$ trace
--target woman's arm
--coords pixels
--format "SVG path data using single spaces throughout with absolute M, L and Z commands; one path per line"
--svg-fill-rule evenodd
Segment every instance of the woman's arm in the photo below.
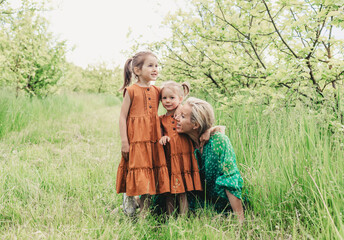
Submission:
M 240 223 L 242 223 L 244 220 L 244 212 L 241 199 L 238 198 L 232 194 L 227 190 L 225 190 L 231 206 L 234 212 L 238 217 Z
M 120 134 L 122 146 L 121 149 L 122 155 L 125 160 L 128 161 L 129 157 L 129 144 L 127 132 L 127 119 L 130 107 L 131 101 L 128 93 L 126 92 L 125 92 L 123 101 L 120 114 L 119 122 Z
M 223 197 L 227 197 L 232 208 L 241 223 L 244 221 L 244 212 L 242 203 L 241 199 L 242 195 L 242 190 L 243 180 L 241 176 L 238 168 L 236 164 L 236 159 L 235 155 L 234 150 L 230 142 L 228 137 L 223 134 L 218 134 L 213 136 L 213 143 L 214 153 L 219 156 L 219 161 L 218 161 L 221 165 L 222 170 L 222 174 L 216 179 L 216 183 L 224 189 L 225 191 L 221 193 Z

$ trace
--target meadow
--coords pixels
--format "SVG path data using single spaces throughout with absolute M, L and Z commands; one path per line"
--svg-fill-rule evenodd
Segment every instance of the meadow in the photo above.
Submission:
M 118 119 L 120 108 L 120 99 L 110 95 L 100 94 L 69 94 L 52 96 L 42 99 L 23 97 L 15 98 L 11 92 L 0 90 L 0 239 L 344 239 L 344 156 L 343 133 L 332 133 L 325 117 L 314 112 L 307 111 L 300 106 L 269 111 L 262 106 L 239 106 L 233 109 L 221 110 L 215 103 L 217 124 L 227 125 L 226 133 L 230 138 L 237 155 L 237 163 L 245 182 L 245 195 L 249 201 L 246 207 L 246 220 L 241 226 L 233 215 L 225 216 L 217 214 L 209 208 L 186 217 L 168 217 L 148 215 L 145 219 L 129 219 L 121 212 L 112 211 L 121 204 L 122 196 L 115 193 L 116 170 L 120 159 L 120 140 L 118 128 Z

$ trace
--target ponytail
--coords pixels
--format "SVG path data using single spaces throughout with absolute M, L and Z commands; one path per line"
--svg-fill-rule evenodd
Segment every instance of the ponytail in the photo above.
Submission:
M 187 97 L 188 93 L 189 95 L 190 90 L 190 86 L 187 82 L 183 82 L 181 85 L 183 89 L 183 96 L 184 94 L 183 98 Z
M 124 83 L 121 89 L 119 90 L 123 90 L 124 89 L 131 84 L 132 76 L 132 64 L 133 58 L 128 58 L 124 66 Z
M 121 89 L 119 90 L 124 90 L 125 88 L 131 84 L 132 76 L 133 74 L 137 77 L 134 71 L 134 68 L 142 69 L 146 56 L 150 55 L 156 57 L 152 52 L 148 51 L 143 51 L 137 53 L 132 57 L 127 60 L 124 66 L 124 83 Z
M 178 96 L 184 98 L 189 94 L 190 90 L 190 85 L 186 82 L 184 82 L 181 84 L 174 81 L 168 81 L 164 83 L 163 84 L 161 90 L 165 89 L 163 88 L 168 88 L 173 90 Z

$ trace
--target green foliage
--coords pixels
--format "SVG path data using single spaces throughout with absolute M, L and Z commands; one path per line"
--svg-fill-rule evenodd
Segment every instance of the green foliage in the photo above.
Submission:
M 93 65 L 89 65 L 86 69 L 76 66 L 71 63 L 68 65 L 67 72 L 61 80 L 59 84 L 59 88 L 61 89 L 78 92 L 99 93 L 110 93 L 120 97 L 121 93 L 118 91 L 123 83 L 122 77 L 123 70 L 117 66 L 112 69 L 110 69 L 104 62 Z
M 113 93 L 118 95 L 119 93 L 118 91 L 123 83 L 122 82 L 122 71 L 123 70 L 118 67 L 117 67 L 113 70 L 106 67 L 105 63 L 99 63 L 101 64 L 93 65 L 89 65 L 83 73 L 83 77 L 86 84 L 90 90 L 91 91 L 98 93 Z
M 0 40 L 1 44 L 0 53 L 0 61 L 2 64 L 2 70 L 0 76 L 0 84 L 15 87 L 18 95 L 20 91 L 24 91 L 32 96 L 45 96 L 49 93 L 55 91 L 54 87 L 62 76 L 65 69 L 65 55 L 66 47 L 65 42 L 57 40 L 48 30 L 48 21 L 42 16 L 42 12 L 47 10 L 44 4 L 39 4 L 32 0 L 22 0 L 20 9 L 12 9 L 5 3 L 0 5 L 2 13 L 7 12 L 0 18 L 1 26 L 1 31 Z
M 0 102 L 11 102 L 11 107 L 7 107 L 7 114 L 17 115 L 22 105 L 30 99 L 31 103 L 26 105 L 27 112 L 34 112 L 25 125 L 7 133 L 0 141 L 0 239 L 22 238 L 83 239 L 87 238 L 108 239 L 287 239 L 337 239 L 344 235 L 344 208 L 343 197 L 344 151 L 343 138 L 338 138 L 329 131 L 323 116 L 316 112 L 308 112 L 303 105 L 276 110 L 267 108 L 263 105 L 254 107 L 246 105 L 225 109 L 217 102 L 211 102 L 215 108 L 217 124 L 225 124 L 232 144 L 236 152 L 238 167 L 244 177 L 246 192 L 250 202 L 246 210 L 246 221 L 241 227 L 234 216 L 223 216 L 216 214 L 210 207 L 189 217 L 167 218 L 148 215 L 146 219 L 128 219 L 122 212 L 110 213 L 122 203 L 122 196 L 115 193 L 116 170 L 120 159 L 120 139 L 118 127 L 114 127 L 120 111 L 120 101 L 111 95 L 97 94 L 74 94 L 48 97 L 44 99 L 35 98 L 15 99 L 13 95 L 1 93 Z
M 240 168 L 243 173 L 247 194 L 251 207 L 255 213 L 264 215 L 273 227 L 302 225 L 303 232 L 309 232 L 311 236 L 325 236 L 326 232 L 330 232 L 334 235 L 323 238 L 336 238 L 344 233 L 343 217 L 344 205 L 341 201 L 344 192 L 339 189 L 344 185 L 341 170 L 337 171 L 338 168 L 342 168 L 344 153 L 343 127 L 340 135 L 334 134 L 328 127 L 327 115 L 307 111 L 305 107 L 301 104 L 294 107 L 280 109 L 271 111 L 262 106 L 253 107 L 249 106 L 236 107 L 229 111 L 224 109 L 216 111 L 218 123 L 226 125 L 228 134 L 235 149 Z M 314 226 L 320 231 L 311 233 Z
M 26 128 L 30 124 L 41 121 L 45 121 L 49 119 L 53 119 L 59 116 L 66 116 L 72 112 L 80 112 L 83 107 L 81 103 L 73 102 L 68 101 L 67 95 L 53 96 L 49 96 L 43 101 L 37 98 L 30 98 L 27 96 L 20 96 L 16 98 L 14 96 L 13 91 L 0 90 L 0 95 L 1 102 L 0 109 L 0 139 L 10 132 L 19 132 Z
M 163 67 L 162 80 L 170 79 L 180 81 L 189 81 L 195 91 L 209 94 L 215 98 L 221 99 L 228 98 L 227 104 L 249 103 L 260 104 L 272 104 L 277 101 L 288 103 L 294 103 L 298 100 L 311 107 L 326 103 L 343 124 L 343 109 L 339 109 L 338 94 L 343 95 L 344 91 L 344 47 L 344 39 L 339 39 L 333 34 L 334 28 L 340 29 L 344 28 L 343 0 L 337 1 L 295 1 L 291 0 L 277 1 L 254 0 L 249 1 L 213 0 L 204 0 L 200 1 L 191 1 L 189 10 L 181 10 L 167 17 L 165 24 L 169 26 L 172 32 L 172 37 L 148 46 L 154 51 L 161 55 Z
M 14 97 L 13 91 L 5 89 L 6 90 L 0 90 L 0 99 L 1 103 L 0 108 L 0 139 L 12 132 L 20 132 L 30 125 L 37 123 L 59 118 L 66 117 L 72 113 L 79 113 L 83 111 L 85 106 L 86 105 L 82 103 L 89 100 L 92 96 L 91 94 L 85 95 L 80 94 L 76 96 L 63 94 L 48 96 L 43 100 L 36 97 L 32 97 L 24 96 Z M 93 102 L 87 105 L 88 107 L 101 106 L 114 106 L 119 104 L 120 100 L 112 95 L 108 94 L 104 94 L 100 97 L 93 99 Z

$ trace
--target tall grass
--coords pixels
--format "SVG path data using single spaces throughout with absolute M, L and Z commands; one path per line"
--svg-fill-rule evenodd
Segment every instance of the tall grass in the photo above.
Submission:
M 14 97 L 14 93 L 3 90 L 0 90 L 0 98 L 1 102 L 0 109 L 0 138 L 4 137 L 9 132 L 23 130 L 29 123 L 37 123 L 51 119 L 55 119 L 60 117 L 67 116 L 73 112 L 82 112 L 85 107 L 88 107 L 98 105 L 103 107 L 105 105 L 109 106 L 119 104 L 119 100 L 110 95 L 103 95 L 102 99 L 96 98 L 87 104 L 84 104 L 85 100 L 93 95 L 79 95 L 73 98 L 73 101 L 70 100 L 70 96 L 65 95 L 67 94 L 49 96 L 44 99 L 32 98 L 25 96 Z
M 344 234 L 343 220 L 344 210 L 343 196 L 344 178 L 344 152 L 342 142 L 328 130 L 328 123 L 299 107 L 266 113 L 264 107 L 237 107 L 229 111 L 215 110 L 218 123 L 227 125 L 227 132 L 236 152 L 238 165 L 245 181 L 245 195 L 250 199 L 246 211 L 246 221 L 241 227 L 234 216 L 220 216 L 210 209 L 197 212 L 189 217 L 168 218 L 149 215 L 146 219 L 129 219 L 120 211 L 112 214 L 112 210 L 120 205 L 122 196 L 115 193 L 115 180 L 118 163 L 120 159 L 120 140 L 117 121 L 120 108 L 119 100 L 109 95 L 76 95 L 72 94 L 41 99 L 14 98 L 5 93 L 1 93 L 1 122 L 6 126 L 0 141 L 0 239 L 7 239 L 90 239 L 264 239 L 340 239 Z
M 302 235 L 330 239 L 344 237 L 343 221 L 344 217 L 344 143 L 344 134 L 341 139 L 329 129 L 329 122 L 323 122 L 321 116 L 302 107 L 284 108 L 267 113 L 262 106 L 250 107 L 241 106 L 228 111 L 216 111 L 218 122 L 227 126 L 227 132 L 236 151 L 238 163 L 245 180 L 246 194 L 250 201 L 249 208 L 252 216 L 259 216 L 261 220 L 268 224 L 271 230 L 282 229 L 286 232 L 295 233 L 295 239 L 301 230 Z

